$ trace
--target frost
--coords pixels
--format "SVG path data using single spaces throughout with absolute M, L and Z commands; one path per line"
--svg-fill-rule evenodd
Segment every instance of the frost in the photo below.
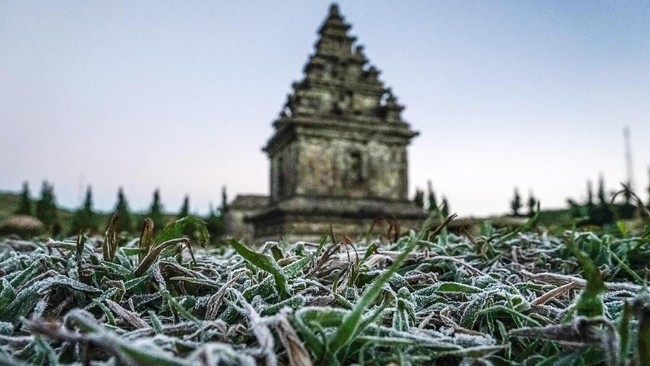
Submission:
M 0 321 L 0 335 L 9 335 L 13 332 L 14 328 L 13 324 L 9 322 Z
M 0 269 L 5 272 L 0 299 L 0 352 L 21 355 L 23 362 L 35 356 L 35 347 L 27 348 L 37 334 L 57 356 L 65 350 L 59 344 L 94 344 L 93 364 L 126 362 L 136 358 L 158 365 L 289 363 L 289 349 L 296 360 L 311 360 L 315 364 L 327 363 L 316 356 L 325 354 L 333 335 L 342 333 L 353 309 L 411 239 L 403 238 L 394 243 L 373 242 L 380 248 L 362 262 L 368 243 L 354 244 L 360 258 L 346 245 L 327 244 L 318 252 L 315 243 L 278 244 L 274 259 L 286 278 L 290 295 L 281 298 L 272 274 L 247 262 L 232 249 L 197 250 L 195 263 L 180 264 L 169 257 L 152 263 L 149 270 L 136 277 L 133 272 L 138 265 L 138 257 L 118 248 L 114 262 L 101 262 L 97 253 L 102 241 L 89 237 L 79 265 L 71 242 L 50 242 L 57 250 L 15 253 L 9 245 L 0 246 Z M 521 329 L 537 335 L 543 327 L 560 325 L 574 316 L 576 295 L 587 283 L 565 245 L 565 239 L 546 234 L 517 233 L 506 240 L 494 230 L 489 237 L 475 236 L 474 241 L 452 234 L 419 242 L 421 250 L 413 252 L 362 312 L 360 329 L 337 356 L 337 363 L 419 364 L 438 360 L 502 364 L 504 359 L 522 364 L 540 361 L 535 353 L 547 352 L 547 360 L 570 352 L 561 346 L 545 347 L 524 336 L 511 341 L 509 332 Z M 623 258 L 627 249 L 636 248 L 639 257 L 650 256 L 650 246 L 644 238 L 620 240 L 585 234 L 575 238 L 595 253 L 594 257 L 605 278 L 603 325 L 619 320 L 643 283 L 631 281 L 632 275 L 606 253 L 610 249 Z M 639 321 L 631 314 L 630 337 L 636 337 Z M 599 344 L 614 349 L 615 337 L 609 335 Z M 21 316 L 30 319 L 32 326 L 19 327 Z M 533 355 L 521 359 L 519 352 L 525 348 Z M 637 263 L 626 258 L 626 267 Z M 78 311 L 84 307 L 93 313 Z M 580 355 L 581 349 L 570 350 Z

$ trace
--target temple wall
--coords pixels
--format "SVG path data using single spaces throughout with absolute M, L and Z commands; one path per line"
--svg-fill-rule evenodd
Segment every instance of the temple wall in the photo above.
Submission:
M 297 145 L 297 165 L 289 167 L 289 175 L 297 176 L 298 183 L 295 187 L 295 193 L 301 195 L 320 195 L 347 196 L 353 198 L 375 198 L 395 200 L 406 200 L 407 186 L 406 147 L 388 144 L 372 140 L 366 142 L 341 139 L 327 139 L 306 137 L 298 140 Z
M 297 145 L 292 143 L 287 146 L 272 157 L 271 164 L 271 201 L 274 202 L 295 193 L 297 188 L 299 178 L 296 172 L 296 166 L 298 163 L 298 157 L 299 149 Z
M 225 229 L 225 236 L 248 242 L 252 241 L 254 233 L 254 228 L 252 224 L 244 222 L 244 217 L 249 214 L 251 210 L 243 209 L 232 209 L 227 211 L 224 218 Z

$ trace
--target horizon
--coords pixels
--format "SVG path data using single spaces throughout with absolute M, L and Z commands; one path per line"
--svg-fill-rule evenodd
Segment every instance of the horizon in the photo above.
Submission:
M 230 202 L 238 194 L 268 194 L 269 163 L 261 148 L 272 134 L 272 122 L 281 110 L 292 82 L 299 80 L 330 3 L 293 1 L 277 4 L 139 2 L 79 3 L 51 2 L 0 3 L 6 22 L 0 24 L 0 80 L 0 190 L 19 193 L 23 181 L 29 182 L 31 197 L 38 197 L 43 179 L 53 184 L 58 206 L 74 209 L 80 205 L 87 185 L 92 186 L 95 210 L 109 212 L 115 205 L 118 188 L 123 187 L 132 212 L 146 211 L 158 187 L 165 212 L 177 211 L 188 194 L 193 212 L 206 214 L 210 202 L 219 206 L 222 186 L 226 186 Z M 409 198 L 430 179 L 438 198 L 447 197 L 452 211 L 466 217 L 507 213 L 516 186 L 524 202 L 531 190 L 544 209 L 567 208 L 566 198 L 584 201 L 588 179 L 596 186 L 602 173 L 608 191 L 616 191 L 627 178 L 623 129 L 630 128 L 635 192 L 646 200 L 650 149 L 639 136 L 649 136 L 650 96 L 650 2 L 627 2 L 624 7 L 614 3 L 514 2 L 395 3 L 362 1 L 338 1 L 341 12 L 369 59 L 382 72 L 380 77 L 406 107 L 403 116 L 419 134 L 409 148 Z

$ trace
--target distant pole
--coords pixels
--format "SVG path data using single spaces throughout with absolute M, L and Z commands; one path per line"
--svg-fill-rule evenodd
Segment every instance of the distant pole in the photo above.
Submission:
M 631 147 L 630 138 L 630 131 L 628 126 L 624 126 L 625 155 L 627 175 L 627 183 L 631 191 L 634 191 L 634 183 L 633 164 Z

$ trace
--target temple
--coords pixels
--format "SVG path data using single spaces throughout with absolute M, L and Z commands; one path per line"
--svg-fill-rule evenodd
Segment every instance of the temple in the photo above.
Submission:
M 278 117 L 273 123 L 274 133 L 263 149 L 270 159 L 270 195 L 265 206 L 257 208 L 248 207 L 244 220 L 252 231 L 251 236 L 255 241 L 280 240 L 315 240 L 330 232 L 330 227 L 336 232 L 352 235 L 364 235 L 379 220 L 387 220 L 398 224 L 402 229 L 417 227 L 427 214 L 408 200 L 408 168 L 407 145 L 417 134 L 401 116 L 403 107 L 392 92 L 379 78 L 380 72 L 368 62 L 362 46 L 354 44 L 356 39 L 348 34 L 350 26 L 341 15 L 337 5 L 333 4 L 325 21 L 318 32 L 320 36 L 304 69 L 304 78 L 293 84 L 292 91 Z

